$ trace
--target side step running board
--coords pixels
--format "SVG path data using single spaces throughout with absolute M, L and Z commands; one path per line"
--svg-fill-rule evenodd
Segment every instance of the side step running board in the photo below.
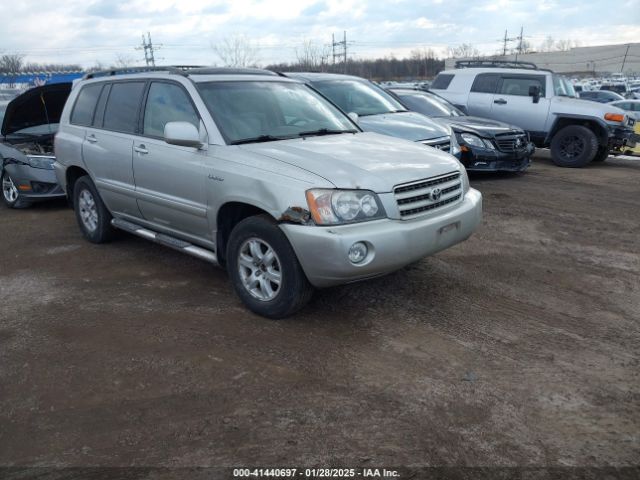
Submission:
M 150 230 L 128 221 L 114 217 L 110 222 L 114 227 L 152 241 L 204 260 L 218 265 L 217 257 L 215 253 L 211 251 L 194 245 L 190 243 L 165 234 L 160 233 Z

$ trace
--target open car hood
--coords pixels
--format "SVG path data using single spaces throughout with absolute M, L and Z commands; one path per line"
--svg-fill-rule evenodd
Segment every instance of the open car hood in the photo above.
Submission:
M 71 91 L 72 83 L 58 83 L 33 88 L 13 99 L 7 106 L 0 133 L 4 136 L 6 136 L 26 128 L 49 124 L 58 124 L 66 101 Z

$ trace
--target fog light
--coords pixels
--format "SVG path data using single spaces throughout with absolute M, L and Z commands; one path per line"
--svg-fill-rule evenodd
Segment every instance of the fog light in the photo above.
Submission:
M 350 261 L 355 264 L 360 263 L 365 259 L 368 253 L 368 249 L 365 243 L 361 242 L 356 242 L 351 246 L 349 250 L 348 255 Z

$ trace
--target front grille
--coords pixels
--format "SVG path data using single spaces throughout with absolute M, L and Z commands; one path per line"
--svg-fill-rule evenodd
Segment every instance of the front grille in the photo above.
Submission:
M 424 212 L 432 210 L 454 202 L 460 199 L 462 195 L 461 173 L 457 172 L 453 172 L 444 175 L 397 186 L 394 190 L 394 195 L 402 218 L 408 218 Z
M 433 138 L 435 139 L 424 140 L 420 142 L 425 145 L 430 146 L 443 151 L 448 152 L 450 151 L 450 138 L 448 137 Z
M 528 142 L 526 135 L 522 134 L 507 133 L 505 134 L 500 134 L 496 135 L 496 142 L 500 151 L 509 153 L 510 152 L 514 152 L 522 149 L 526 147 Z

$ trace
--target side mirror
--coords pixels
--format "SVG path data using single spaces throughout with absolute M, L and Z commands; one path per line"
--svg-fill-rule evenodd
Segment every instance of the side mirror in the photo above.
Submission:
M 529 93 L 528 91 L 529 96 L 533 98 L 533 103 L 538 103 L 540 98 L 540 87 L 535 85 L 531 85 L 529 88 Z
M 353 112 L 349 112 L 348 115 L 351 120 L 355 123 L 358 124 L 359 122 L 359 116 L 357 113 Z
M 192 124 L 188 122 L 178 121 L 176 122 L 169 122 L 165 125 L 164 132 L 164 139 L 166 143 L 174 145 L 197 148 L 201 148 L 203 146 L 198 129 Z

